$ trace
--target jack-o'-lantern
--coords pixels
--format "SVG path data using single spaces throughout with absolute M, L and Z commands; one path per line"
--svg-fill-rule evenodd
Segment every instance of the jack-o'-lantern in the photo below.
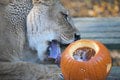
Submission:
M 106 78 L 111 68 L 112 63 L 109 51 L 108 50 L 101 42 L 94 40 L 90 40 L 82 39 L 77 41 L 76 41 L 70 44 L 63 52 L 61 58 L 61 64 L 60 64 L 62 72 L 63 75 L 65 80 L 106 80 Z

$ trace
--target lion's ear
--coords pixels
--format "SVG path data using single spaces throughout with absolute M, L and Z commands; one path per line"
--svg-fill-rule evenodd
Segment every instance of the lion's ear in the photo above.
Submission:
M 10 3 L 11 0 L 0 0 L 0 4 L 2 5 L 6 5 Z
M 0 0 L 0 5 L 7 5 L 12 2 L 14 1 L 12 0 Z
M 32 0 L 33 5 L 34 4 L 39 3 L 43 0 Z

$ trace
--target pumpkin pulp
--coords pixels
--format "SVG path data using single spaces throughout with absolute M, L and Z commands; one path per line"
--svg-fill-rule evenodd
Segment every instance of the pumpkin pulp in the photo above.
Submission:
M 89 47 L 81 47 L 77 49 L 76 49 L 73 54 L 74 59 L 78 61 L 87 61 L 91 59 L 93 56 L 94 58 L 95 52 L 96 54 L 95 50 Z

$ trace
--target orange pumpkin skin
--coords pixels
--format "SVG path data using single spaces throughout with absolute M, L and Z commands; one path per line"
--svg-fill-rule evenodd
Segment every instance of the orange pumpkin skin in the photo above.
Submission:
M 61 70 L 65 80 L 106 80 L 107 75 L 108 75 L 111 68 L 112 63 L 109 51 L 108 50 L 103 44 L 97 41 L 93 40 L 88 40 L 83 39 L 79 40 L 70 44 L 63 52 L 61 58 L 61 62 L 60 64 Z M 90 60 L 86 61 L 78 61 L 73 58 L 73 54 L 76 49 L 80 48 L 81 47 L 89 47 L 95 50 L 95 54 Z

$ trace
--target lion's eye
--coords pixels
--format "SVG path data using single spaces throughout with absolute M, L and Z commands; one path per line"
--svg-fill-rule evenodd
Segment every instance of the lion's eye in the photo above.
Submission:
M 46 1 L 50 1 L 48 0 L 43 0 Z
M 64 19 L 68 20 L 66 19 L 68 19 L 68 15 L 62 12 L 60 13 L 63 15 Z

